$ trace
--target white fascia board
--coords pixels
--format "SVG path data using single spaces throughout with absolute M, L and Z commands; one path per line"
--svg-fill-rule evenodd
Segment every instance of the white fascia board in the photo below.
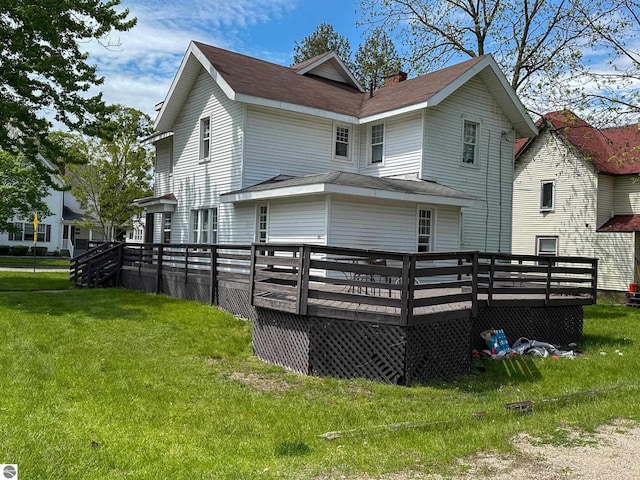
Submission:
M 171 100 L 181 81 L 185 71 L 192 57 L 199 61 L 202 66 L 212 77 L 218 84 L 227 96 L 233 100 L 235 97 L 235 93 L 228 84 L 217 71 L 202 52 L 201 50 L 197 48 L 192 40 L 182 60 L 178 71 L 173 80 L 154 123 L 154 130 L 158 129 L 162 119 L 170 106 Z
M 147 137 L 142 139 L 140 143 L 142 145 L 154 144 L 161 140 L 174 136 L 172 131 L 168 131 L 166 132 L 157 132 Z
M 318 194 L 337 194 L 387 200 L 393 200 L 409 202 L 465 207 L 477 206 L 481 200 L 423 194 L 414 194 L 341 185 L 327 184 L 315 184 L 311 185 L 276 188 L 262 191 L 233 193 L 220 195 L 221 203 L 230 203 L 267 200 L 278 198 L 285 198 Z
M 366 124 L 368 123 L 386 119 L 387 118 L 427 108 L 432 106 L 431 102 L 425 101 L 397 109 L 387 111 L 359 119 L 359 124 Z
M 325 110 L 309 107 L 291 103 L 274 100 L 243 94 L 236 94 L 235 100 L 249 104 L 274 108 L 299 113 L 308 114 L 314 116 L 335 120 L 343 122 L 357 124 L 361 121 L 356 117 Z
M 193 50 L 193 54 L 195 58 L 199 60 L 206 72 L 210 75 L 231 101 L 236 99 L 236 93 L 230 86 L 222 76 L 209 61 L 203 53 L 199 49 L 194 46 Z

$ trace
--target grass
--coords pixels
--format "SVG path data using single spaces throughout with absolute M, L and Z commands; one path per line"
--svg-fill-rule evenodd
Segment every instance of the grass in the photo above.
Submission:
M 0 385 L 0 449 L 3 463 L 18 463 L 20 474 L 29 479 L 120 478 L 324 479 L 362 475 L 373 477 L 392 472 L 455 472 L 455 459 L 480 450 L 509 451 L 511 435 L 523 431 L 559 442 L 566 441 L 565 428 L 590 429 L 619 417 L 640 420 L 637 378 L 640 367 L 640 311 L 608 304 L 585 308 L 584 354 L 573 360 L 520 357 L 499 362 L 485 361 L 483 373 L 474 367 L 473 374 L 410 389 L 362 380 L 344 380 L 300 376 L 260 362 L 251 355 L 251 324 L 208 306 L 166 297 L 116 289 L 85 290 L 58 293 L 0 292 Z M 505 403 L 534 400 L 534 414 L 518 415 L 505 410 Z M 335 431 L 343 432 L 339 439 L 325 440 L 318 435 Z
M 21 269 L 10 271 L 0 271 L 0 292 L 25 291 L 60 290 L 64 290 L 73 289 L 73 284 L 69 281 L 69 271 L 59 272 L 34 271 L 27 269 Z
M 15 268 L 13 267 L 26 268 L 33 268 L 35 263 L 36 268 L 46 267 L 69 268 L 70 263 L 68 258 L 54 257 L 36 257 L 34 262 L 34 256 L 0 256 L 0 267 L 8 267 Z

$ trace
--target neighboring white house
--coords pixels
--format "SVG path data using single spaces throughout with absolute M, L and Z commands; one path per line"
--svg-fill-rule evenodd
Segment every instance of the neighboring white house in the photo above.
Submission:
M 0 245 L 6 245 L 10 247 L 21 245 L 34 247 L 34 235 L 37 235 L 35 246 L 40 247 L 45 247 L 48 255 L 58 253 L 62 255 L 75 256 L 87 250 L 88 242 L 92 240 L 102 240 L 103 236 L 96 236 L 93 231 L 81 225 L 85 220 L 80 204 L 69 191 L 63 191 L 50 188 L 47 196 L 44 200 L 52 214 L 45 217 L 39 214 L 37 232 L 34 233 L 33 217 L 25 219 L 15 218 L 14 222 L 20 230 L 16 233 L 0 232 Z M 56 170 L 55 166 L 39 154 L 38 158 L 49 170 Z M 54 174 L 53 180 L 60 188 L 63 184 L 62 179 Z
M 512 252 L 518 254 L 539 254 L 598 257 L 598 288 L 603 290 L 626 291 L 630 283 L 638 282 L 638 261 L 640 253 L 640 184 L 637 180 L 640 173 L 640 133 L 637 125 L 598 130 L 568 110 L 546 114 L 538 123 L 540 133 L 536 138 L 519 141 L 517 146 L 513 198 L 513 239 Z
M 386 86 L 371 93 L 365 92 L 335 53 L 326 53 L 289 68 L 199 43 L 191 43 L 157 117 L 152 141 L 157 151 L 154 196 L 137 202 L 146 208 L 147 241 L 181 243 L 299 242 L 401 251 L 453 251 L 457 250 L 510 251 L 514 138 L 534 136 L 538 131 L 492 57 L 483 56 L 409 80 L 402 74 L 390 78 Z

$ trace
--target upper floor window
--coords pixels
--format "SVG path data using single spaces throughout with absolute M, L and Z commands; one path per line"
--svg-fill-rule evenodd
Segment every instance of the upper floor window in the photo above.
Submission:
M 217 208 L 205 209 L 193 210 L 191 214 L 191 239 L 192 243 L 210 244 L 217 243 L 217 233 L 218 227 Z
M 257 207 L 256 230 L 256 242 L 262 243 L 266 243 L 268 238 L 268 204 L 259 204 Z
M 474 122 L 464 121 L 463 132 L 463 143 L 462 162 L 465 164 L 474 165 L 477 163 L 478 151 L 478 134 L 479 124 Z
M 199 156 L 200 160 L 205 161 L 209 160 L 210 146 L 210 138 L 211 134 L 210 127 L 210 118 L 204 118 L 200 120 L 200 151 Z
M 384 123 L 380 123 L 371 126 L 371 133 L 370 137 L 371 143 L 371 163 L 381 163 L 383 160 L 384 132 Z
M 422 208 L 418 208 L 417 241 L 417 246 L 418 252 L 429 252 L 433 250 L 433 210 Z
M 540 211 L 544 212 L 549 211 L 553 211 L 555 206 L 554 204 L 555 196 L 555 181 L 541 181 L 540 198 Z
M 334 156 L 341 159 L 348 159 L 350 155 L 350 128 L 347 126 L 337 125 L 335 129 L 335 143 Z

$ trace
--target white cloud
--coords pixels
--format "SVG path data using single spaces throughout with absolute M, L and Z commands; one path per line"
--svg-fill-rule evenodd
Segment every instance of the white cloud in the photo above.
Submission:
M 150 115 L 154 115 L 154 105 L 163 100 L 183 56 L 191 40 L 198 40 L 232 50 L 242 44 L 242 33 L 247 28 L 279 19 L 287 12 L 296 8 L 300 0 L 216 0 L 204 2 L 192 0 L 178 2 L 163 0 L 132 0 L 121 5 L 130 9 L 130 14 L 138 19 L 137 25 L 129 32 L 116 32 L 103 42 L 112 46 L 106 47 L 95 41 L 85 43 L 84 48 L 90 55 L 89 61 L 98 65 L 98 73 L 106 78 L 101 90 L 107 102 L 124 104 L 141 110 Z

